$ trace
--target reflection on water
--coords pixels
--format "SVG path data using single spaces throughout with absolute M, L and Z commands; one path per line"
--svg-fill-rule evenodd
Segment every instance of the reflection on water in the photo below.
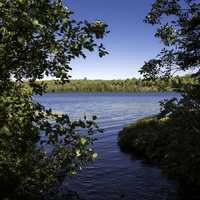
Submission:
M 175 199 L 175 184 L 161 175 L 159 169 L 154 166 L 151 166 L 133 157 L 131 157 L 121 152 L 117 144 L 117 140 L 118 132 L 122 129 L 124 125 L 145 116 L 157 113 L 159 110 L 159 102 L 165 98 L 170 98 L 178 95 L 174 93 L 49 93 L 42 97 L 37 97 L 45 106 L 53 108 L 56 111 L 66 112 L 73 118 L 82 117 L 84 114 L 89 115 L 98 115 L 98 124 L 104 129 L 104 133 L 98 135 L 94 147 L 99 156 L 95 162 L 88 165 L 76 176 L 72 178 L 67 178 L 63 184 L 63 188 L 69 184 L 71 189 L 77 191 L 82 199 L 89 200 L 110 200 L 125 199 L 129 200 L 133 199 L 140 200 L 154 200 Z

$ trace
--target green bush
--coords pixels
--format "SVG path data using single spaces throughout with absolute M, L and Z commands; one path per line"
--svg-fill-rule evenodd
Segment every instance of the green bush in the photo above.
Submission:
M 183 189 L 187 186 L 187 190 L 194 189 L 196 193 L 200 187 L 200 135 L 198 131 L 196 132 L 190 127 L 185 128 L 171 118 L 159 118 L 159 116 L 153 116 L 146 118 L 142 119 L 124 128 L 120 133 L 118 142 L 122 150 L 128 152 L 132 152 L 152 162 L 159 164 L 164 174 L 168 176 L 177 180 Z
M 0 199 L 15 200 L 36 200 L 43 199 L 49 191 L 63 180 L 64 176 L 73 175 L 79 170 L 81 166 L 95 159 L 97 155 L 91 148 L 93 140 L 92 134 L 99 129 L 95 122 L 96 116 L 89 120 L 85 117 L 81 120 L 72 121 L 67 114 L 58 115 L 41 105 L 32 98 L 33 95 L 43 95 L 46 91 L 46 84 L 41 82 L 36 82 L 46 77 L 55 77 L 60 84 L 68 82 L 70 77 L 69 72 L 71 69 L 70 64 L 72 60 L 80 56 L 85 57 L 86 50 L 93 51 L 96 49 L 100 57 L 107 54 L 103 45 L 98 43 L 96 39 L 102 39 L 107 32 L 107 25 L 102 22 L 98 21 L 90 23 L 87 21 L 82 22 L 72 19 L 72 12 L 65 6 L 61 0 L 1 0 L 0 3 Z

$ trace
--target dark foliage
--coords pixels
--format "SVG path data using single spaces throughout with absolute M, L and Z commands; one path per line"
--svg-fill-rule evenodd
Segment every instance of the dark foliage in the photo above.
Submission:
M 67 114 L 56 114 L 46 109 L 37 102 L 33 101 L 32 94 L 38 94 L 42 95 L 46 90 L 46 83 L 38 84 L 36 80 L 44 78 L 44 76 L 52 76 L 57 78 L 59 82 L 64 83 L 69 80 L 70 61 L 80 56 L 85 57 L 86 50 L 91 51 L 97 50 L 100 56 L 107 54 L 102 44 L 98 44 L 97 39 L 101 39 L 107 32 L 107 25 L 102 22 L 98 21 L 90 23 L 86 21 L 80 22 L 72 19 L 73 13 L 58 0 L 0 0 L 0 112 L 0 199 L 29 199 L 43 199 L 48 192 L 50 188 L 58 184 L 62 180 L 63 176 L 75 174 L 78 169 L 89 161 L 95 159 L 97 155 L 91 148 L 93 140 L 92 134 L 100 129 L 94 121 L 96 117 L 90 120 L 87 119 L 72 121 Z M 24 80 L 29 86 L 30 90 L 23 84 Z
M 185 84 L 181 83 L 182 87 L 181 91 L 182 97 L 179 99 L 164 100 L 161 104 L 161 112 L 155 117 L 136 122 L 136 124 L 124 129 L 120 135 L 119 139 L 120 145 L 140 153 L 150 160 L 158 162 L 165 173 L 170 176 L 178 180 L 185 193 L 188 189 L 191 193 L 188 199 L 199 199 L 200 177 L 200 114 L 200 5 L 199 1 L 191 0 L 156 0 L 146 18 L 144 22 L 157 26 L 157 31 L 155 35 L 162 41 L 165 47 L 161 51 L 157 58 L 146 62 L 140 71 L 146 79 L 150 80 L 158 78 L 162 78 L 167 79 L 177 72 L 189 71 L 191 75 L 197 81 Z M 197 196 L 193 195 L 197 192 Z

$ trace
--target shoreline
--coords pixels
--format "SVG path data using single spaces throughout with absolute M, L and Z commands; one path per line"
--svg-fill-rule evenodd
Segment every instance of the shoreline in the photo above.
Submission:
M 193 153 L 195 153 L 195 150 L 191 150 L 191 152 L 188 152 L 189 145 L 191 141 L 195 140 L 191 138 L 189 142 L 184 139 L 185 136 L 184 133 L 179 132 L 173 121 L 167 117 L 158 119 L 158 115 L 153 115 L 138 120 L 126 126 L 119 132 L 118 139 L 118 143 L 120 148 L 123 152 L 135 155 L 139 158 L 154 164 L 160 168 L 162 173 L 167 177 L 178 182 L 178 191 L 184 198 L 189 199 L 200 199 L 199 183 L 200 184 L 198 176 L 193 168 L 193 165 L 188 160 L 189 156 Z M 181 150 L 182 154 L 179 155 Z

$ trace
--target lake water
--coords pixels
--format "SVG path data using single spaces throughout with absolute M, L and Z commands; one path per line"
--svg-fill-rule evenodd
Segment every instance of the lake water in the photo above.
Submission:
M 121 199 L 130 200 L 158 200 L 175 199 L 176 195 L 176 190 L 175 183 L 167 179 L 161 174 L 159 169 L 138 159 L 133 156 L 130 156 L 121 152 L 117 142 L 118 133 L 123 127 L 125 125 L 145 116 L 147 116 L 159 112 L 159 101 L 177 96 L 177 93 L 49 93 L 37 99 L 46 107 L 50 107 L 54 110 L 68 113 L 73 118 L 81 117 L 85 114 L 89 116 L 94 115 L 98 115 L 98 124 L 104 129 L 104 133 L 102 133 L 97 136 L 98 140 L 94 144 L 94 148 L 98 154 L 98 158 L 95 162 L 90 163 L 79 172 L 77 176 L 67 178 L 63 183 L 62 187 L 63 191 L 68 186 L 73 190 L 78 192 L 81 198 L 87 200 L 117 200 Z

